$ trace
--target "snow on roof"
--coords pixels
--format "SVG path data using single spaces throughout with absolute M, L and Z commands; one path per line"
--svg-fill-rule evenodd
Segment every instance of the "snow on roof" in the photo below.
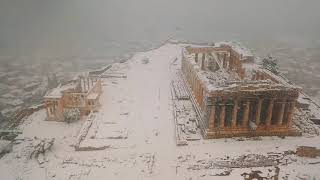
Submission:
M 194 69 L 197 73 L 200 79 L 205 85 L 208 91 L 231 90 L 240 88 L 246 90 L 248 85 L 249 86 L 257 90 L 265 90 L 269 88 L 283 89 L 284 88 L 292 88 L 295 87 L 287 83 L 282 79 L 276 75 L 272 74 L 271 76 L 277 79 L 281 83 L 277 83 L 270 81 L 272 80 L 267 80 L 251 81 L 252 77 L 251 77 L 254 73 L 254 71 L 259 69 L 259 65 L 255 63 L 243 63 L 243 67 L 248 75 L 244 80 L 240 80 L 238 75 L 236 73 L 228 72 L 220 69 L 214 72 L 211 71 L 201 70 L 199 64 L 192 60 L 194 59 L 194 54 L 188 54 L 184 57 L 191 60 L 189 62 L 192 64 Z
M 251 79 L 252 79 L 252 77 L 255 73 L 255 72 L 259 67 L 259 65 L 255 63 L 243 63 L 242 66 L 243 69 L 244 67 L 245 71 L 246 78 Z
M 224 71 L 218 70 L 216 72 L 206 71 L 202 71 L 199 73 L 200 77 L 201 80 L 205 83 L 208 90 L 209 91 L 213 91 L 221 89 L 227 85 L 225 84 L 229 81 L 233 81 L 238 80 L 237 77 Z
M 93 100 L 98 99 L 96 98 L 100 95 L 97 93 L 90 93 L 87 97 L 87 99 Z
M 259 69 L 273 78 L 281 84 L 286 85 L 286 86 L 296 88 L 301 89 L 301 88 L 295 85 L 289 84 L 285 79 L 280 76 L 277 75 L 266 69 L 261 69 L 263 68 Z
M 61 98 L 63 94 L 63 91 L 71 89 L 75 89 L 76 87 L 76 83 L 73 82 L 62 86 L 60 86 L 49 91 L 45 96 L 45 98 Z

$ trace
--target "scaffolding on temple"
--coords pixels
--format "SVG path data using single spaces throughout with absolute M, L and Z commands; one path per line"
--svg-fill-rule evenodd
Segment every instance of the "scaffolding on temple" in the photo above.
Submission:
M 182 71 L 192 97 L 194 106 L 197 111 L 200 118 L 199 124 L 203 134 L 206 138 L 213 138 L 243 136 L 261 136 L 276 135 L 280 136 L 299 135 L 292 127 L 292 120 L 295 109 L 296 102 L 299 96 L 301 89 L 289 83 L 282 78 L 257 63 L 255 58 L 249 50 L 236 43 L 230 42 L 222 42 L 211 46 L 188 46 L 183 49 L 182 56 Z M 202 55 L 201 61 L 197 58 Z

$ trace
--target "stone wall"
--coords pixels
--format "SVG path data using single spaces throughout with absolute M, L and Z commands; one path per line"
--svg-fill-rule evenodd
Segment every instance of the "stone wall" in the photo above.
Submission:
M 315 148 L 317 147 L 300 146 L 299 148 L 298 146 L 296 153 L 299 156 L 304 157 L 317 158 L 315 157 L 320 156 L 320 149 Z

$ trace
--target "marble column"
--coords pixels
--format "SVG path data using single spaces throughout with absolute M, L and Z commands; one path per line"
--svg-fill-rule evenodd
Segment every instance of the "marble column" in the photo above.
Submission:
M 197 97 L 198 105 L 200 105 L 200 83 L 198 79 L 197 80 Z
M 198 79 L 197 80 L 197 97 L 198 103 L 200 106 L 200 83 Z
M 215 60 L 214 63 L 214 71 L 218 70 L 219 68 L 219 66 L 217 62 Z
M 229 58 L 231 60 L 232 64 L 232 69 L 235 69 L 236 67 L 236 65 L 234 59 L 231 59 L 230 55 Z
M 220 128 L 223 128 L 225 125 L 225 106 L 224 101 L 222 107 L 221 105 L 220 118 Z
M 195 92 L 195 85 L 196 81 L 195 83 L 195 78 L 193 74 L 191 76 L 192 87 L 192 91 Z
M 195 53 L 195 62 L 198 62 L 198 53 Z
M 80 88 L 83 89 L 84 89 L 83 86 L 82 76 L 79 77 L 80 84 Z
M 245 104 L 243 116 L 242 123 L 242 127 L 244 127 L 248 126 L 249 117 L 250 107 L 250 103 L 248 100 Z
M 87 82 L 88 92 L 90 89 L 90 80 L 91 79 L 87 78 Z
M 52 114 L 49 114 L 49 110 L 50 106 L 48 101 L 45 101 L 45 106 L 47 115 L 50 116 Z
M 196 91 L 197 83 L 196 76 L 194 73 L 192 77 L 193 77 L 193 90 L 196 97 Z
M 203 70 L 205 69 L 205 53 L 202 54 L 201 66 L 200 64 L 201 70 Z
M 256 75 L 256 80 L 260 80 L 260 72 L 257 72 Z
M 271 124 L 272 115 L 273 113 L 274 99 L 271 99 L 268 106 L 267 113 L 268 113 L 267 115 L 266 124 L 268 128 Z
M 261 114 L 261 111 L 263 99 L 260 99 L 259 97 L 256 109 L 255 118 L 255 122 L 258 127 L 260 123 Z
M 199 83 L 199 107 L 201 110 L 202 106 L 202 92 L 200 91 L 202 91 L 201 87 L 201 83 Z
M 192 91 L 194 91 L 194 76 L 190 76 L 189 80 L 190 86 Z
M 209 129 L 213 129 L 215 126 L 215 115 L 216 107 L 214 102 L 213 105 L 211 108 L 209 120 Z
M 223 68 L 225 68 L 226 70 L 227 66 L 227 60 L 225 59 L 223 59 Z
M 228 66 L 228 62 L 229 63 L 226 57 L 226 54 L 224 52 L 223 57 L 225 63 L 225 67 L 227 70 Z
M 227 57 L 229 64 L 229 70 L 232 70 L 233 69 L 233 65 L 232 62 L 233 64 L 232 60 L 231 60 L 229 55 L 227 53 Z
M 228 57 L 229 65 L 229 69 L 232 70 L 233 68 L 233 61 L 229 58 Z
M 195 79 L 195 97 L 198 103 L 198 82 L 196 77 Z
M 282 103 L 279 111 L 277 119 L 277 125 L 282 125 L 283 121 L 285 106 L 286 105 L 284 102 L 283 105 Z
M 295 107 L 295 103 L 297 102 L 294 101 L 292 102 L 290 102 L 289 105 L 289 109 L 287 117 L 287 126 L 290 128 L 292 125 L 292 121 L 294 113 Z
M 232 115 L 232 120 L 231 125 L 232 127 L 236 127 L 237 123 L 236 125 L 237 121 L 237 117 L 238 107 L 238 101 L 236 98 L 234 101 L 234 105 Z

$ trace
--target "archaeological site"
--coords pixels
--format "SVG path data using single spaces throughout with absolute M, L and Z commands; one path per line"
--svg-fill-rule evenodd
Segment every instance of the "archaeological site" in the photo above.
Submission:
M 292 120 L 296 104 L 301 88 L 291 84 L 281 77 L 258 64 L 258 58 L 254 57 L 250 51 L 239 43 L 231 42 L 220 42 L 210 46 L 186 46 L 182 51 L 182 62 L 181 68 L 184 76 L 190 89 L 193 102 L 199 116 L 199 124 L 203 135 L 207 138 L 216 138 L 240 136 L 271 136 L 275 135 L 279 136 L 300 135 L 292 127 Z
M 299 87 L 287 79 L 279 69 L 276 59 L 271 56 L 260 58 L 238 42 L 225 41 L 212 43 L 197 43 L 169 40 L 158 47 L 135 54 L 127 59 L 79 73 L 67 80 L 54 82 L 55 87 L 48 88 L 40 104 L 23 109 L 13 116 L 6 127 L 0 130 L 0 175 L 9 180 L 26 179 L 73 180 L 138 179 L 198 180 L 219 179 L 243 179 L 247 180 L 262 179 L 319 179 L 320 106 Z
M 320 0 L 236 0 L 232 1 L 216 0 L 130 0 L 126 1 L 112 0 L 0 0 L 0 180 L 320 180 Z
M 57 87 L 47 92 L 47 93 L 44 97 L 45 106 L 47 114 L 47 120 L 60 121 L 65 121 L 65 116 L 67 112 L 75 109 L 79 111 L 80 115 L 88 115 L 92 111 L 97 111 L 100 106 L 99 99 L 102 92 L 101 81 L 100 77 L 85 75 L 83 76 L 81 75 L 76 78 L 63 85 L 61 84 Z

